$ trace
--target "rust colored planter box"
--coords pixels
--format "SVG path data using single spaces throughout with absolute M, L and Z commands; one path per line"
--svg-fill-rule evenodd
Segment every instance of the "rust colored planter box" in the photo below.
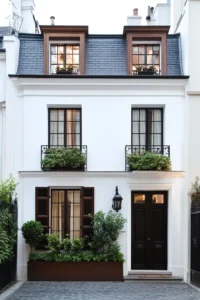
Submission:
M 119 262 L 60 262 L 56 262 L 28 261 L 28 281 L 123 281 L 123 263 Z

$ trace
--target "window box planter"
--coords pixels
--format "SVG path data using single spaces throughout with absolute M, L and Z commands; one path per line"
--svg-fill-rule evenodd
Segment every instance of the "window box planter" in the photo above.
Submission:
M 28 270 L 28 281 L 123 281 L 123 262 L 96 262 L 92 261 L 88 262 L 83 261 L 81 262 L 55 262 L 33 261 L 29 261 L 27 266 Z
M 138 75 L 146 76 L 150 76 L 151 74 L 151 76 L 155 74 L 155 72 L 153 71 L 138 71 Z
M 67 71 L 62 70 L 58 70 L 57 69 L 56 74 L 73 74 L 73 70 L 65 70 Z
M 46 169 L 43 168 L 43 171 L 71 171 L 69 172 L 74 171 L 85 171 L 85 166 L 82 166 L 75 168 L 65 166 L 61 167 L 58 166 L 58 167 Z

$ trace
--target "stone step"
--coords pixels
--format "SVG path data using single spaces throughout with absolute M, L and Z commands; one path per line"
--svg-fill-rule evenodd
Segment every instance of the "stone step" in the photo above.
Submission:
M 124 280 L 127 281 L 153 281 L 170 282 L 179 282 L 179 283 L 183 281 L 183 278 L 169 275 L 149 274 L 140 274 L 138 275 L 132 275 L 124 276 Z
M 128 275 L 167 275 L 172 276 L 172 272 L 167 271 L 153 270 L 132 270 L 128 272 Z

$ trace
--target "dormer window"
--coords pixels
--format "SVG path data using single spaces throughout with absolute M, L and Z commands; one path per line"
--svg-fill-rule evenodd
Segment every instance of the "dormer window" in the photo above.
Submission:
M 51 74 L 58 74 L 64 72 L 62 73 L 73 74 L 79 74 L 80 70 L 79 65 L 79 56 L 80 48 L 78 44 L 54 44 L 54 43 L 50 45 L 50 51 L 51 55 L 50 60 L 50 70 Z
M 53 75 L 58 74 L 85 74 L 85 40 L 88 33 L 88 26 L 53 26 L 40 26 L 42 32 L 44 36 L 44 73 Z
M 124 35 L 126 36 L 127 48 L 127 73 L 131 75 L 140 75 L 139 72 L 136 72 L 137 68 L 140 67 L 146 71 L 151 71 L 146 69 L 152 69 L 152 73 L 160 75 L 165 75 L 167 72 L 167 37 L 169 30 L 170 26 L 124 26 Z
M 132 50 L 132 72 L 133 74 L 137 74 L 138 72 L 138 67 L 142 67 L 142 68 L 146 67 L 149 68 L 152 66 L 154 66 L 156 75 L 157 74 L 160 74 L 161 70 L 160 63 L 160 44 L 141 44 L 133 43 Z

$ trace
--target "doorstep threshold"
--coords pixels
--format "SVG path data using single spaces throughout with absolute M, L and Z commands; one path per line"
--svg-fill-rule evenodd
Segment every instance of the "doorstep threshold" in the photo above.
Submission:
M 165 270 L 132 270 L 127 273 L 130 275 L 167 275 L 171 276 L 172 274 L 172 272 Z

